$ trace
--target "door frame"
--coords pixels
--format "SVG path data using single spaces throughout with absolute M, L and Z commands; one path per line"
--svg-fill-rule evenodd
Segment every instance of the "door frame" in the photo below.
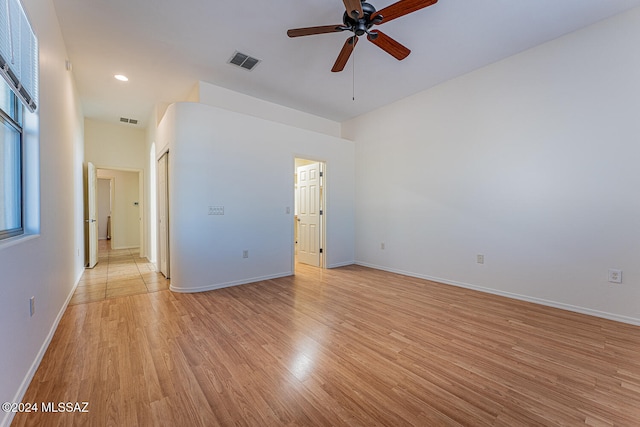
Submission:
M 327 234 L 327 217 L 328 213 L 327 202 L 328 187 L 327 161 L 313 156 L 301 154 L 294 154 L 293 159 L 293 206 L 294 206 L 291 224 L 291 238 L 292 246 L 291 253 L 292 271 L 295 276 L 296 258 L 295 260 L 296 247 L 296 243 L 295 239 L 297 223 L 295 220 L 296 208 L 297 176 L 297 171 L 298 161 L 303 161 L 311 163 L 319 163 L 322 174 L 320 178 L 320 207 L 323 211 L 319 221 L 320 233 L 320 247 L 322 251 L 320 255 L 320 263 L 319 268 L 323 269 L 327 269 L 327 254 L 328 252 L 326 234 Z

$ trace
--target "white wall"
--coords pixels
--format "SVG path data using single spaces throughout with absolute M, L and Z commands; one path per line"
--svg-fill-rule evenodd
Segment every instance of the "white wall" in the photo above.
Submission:
M 133 203 L 137 202 L 140 203 L 139 186 L 139 173 L 107 169 L 98 169 L 98 178 L 113 178 L 114 185 L 113 194 L 111 241 L 111 249 L 137 248 L 140 244 L 140 229 L 141 225 L 140 208 Z
M 146 166 L 145 139 L 145 131 L 131 125 L 105 122 L 86 118 L 85 123 L 85 161 L 92 162 L 98 167 L 106 167 L 141 170 Z
M 475 287 L 633 323 L 640 323 L 640 171 L 638 160 L 640 156 L 640 57 L 636 43 L 640 38 L 640 10 L 636 9 L 433 88 L 344 124 L 344 136 L 357 141 L 356 256 L 358 263 L 465 286 Z M 607 282 L 608 268 L 623 269 L 623 284 L 614 285 Z M 485 254 L 485 265 L 476 264 L 476 254 Z
M 341 132 L 341 123 L 273 103 L 243 94 L 205 82 L 199 82 L 194 89 L 189 97 L 189 101 L 206 104 L 284 124 L 325 134 L 331 136 L 339 137 Z
M 323 160 L 327 163 L 327 257 L 329 268 L 354 262 L 354 171 L 354 145 L 345 140 L 203 104 L 179 103 L 169 107 L 156 135 L 158 150 L 168 145 L 170 158 L 170 229 L 172 290 L 193 292 L 292 274 L 293 254 L 294 158 L 299 157 Z M 208 216 L 208 206 L 224 206 L 224 216 Z M 249 258 L 242 259 L 243 250 L 249 250 Z
M 0 364 L 0 401 L 19 402 L 24 394 L 76 284 L 83 272 L 84 250 L 84 234 L 82 189 L 83 131 L 82 113 L 72 76 L 65 68 L 66 50 L 56 18 L 56 14 L 51 0 L 21 0 L 39 41 L 40 55 L 40 103 L 37 116 L 29 115 L 24 143 L 30 147 L 39 146 L 39 160 L 35 155 L 35 166 L 40 172 L 39 180 L 28 185 L 38 190 L 29 200 L 31 210 L 28 214 L 28 228 L 37 234 L 12 244 L 0 243 Z M 32 318 L 29 314 L 29 299 L 32 295 L 36 297 L 36 312 Z M 12 417 L 0 411 L 0 425 L 8 425 Z

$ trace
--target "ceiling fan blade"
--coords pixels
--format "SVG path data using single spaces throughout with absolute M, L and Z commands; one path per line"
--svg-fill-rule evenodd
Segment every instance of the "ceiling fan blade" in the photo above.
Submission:
M 401 60 L 405 58 L 409 55 L 411 51 L 406 47 L 401 44 L 394 39 L 381 32 L 377 30 L 373 30 L 367 35 L 367 39 L 377 46 L 397 59 Z
M 360 0 L 343 0 L 347 14 L 351 17 L 355 19 L 362 18 L 364 15 L 362 7 Z
M 347 63 L 350 56 L 358 41 L 358 37 L 352 36 L 347 39 L 341 50 L 331 71 L 334 72 L 339 72 L 343 70 Z
M 376 24 L 381 24 L 403 16 L 434 4 L 439 0 L 401 0 L 372 14 L 371 20 Z M 379 16 L 383 18 L 380 20 L 375 20 Z
M 333 25 L 310 27 L 293 29 L 289 29 L 286 34 L 290 37 L 296 37 L 312 35 L 344 31 L 345 27 L 341 24 Z

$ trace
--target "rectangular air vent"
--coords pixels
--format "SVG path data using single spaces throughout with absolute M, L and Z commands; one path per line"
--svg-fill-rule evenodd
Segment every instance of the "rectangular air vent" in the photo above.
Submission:
M 120 118 L 120 122 L 127 123 L 135 125 L 139 124 L 138 123 L 138 119 L 133 119 L 122 117 Z
M 229 61 L 230 64 L 236 65 L 244 69 L 251 71 L 260 61 L 259 59 L 250 56 L 237 51 L 236 51 Z

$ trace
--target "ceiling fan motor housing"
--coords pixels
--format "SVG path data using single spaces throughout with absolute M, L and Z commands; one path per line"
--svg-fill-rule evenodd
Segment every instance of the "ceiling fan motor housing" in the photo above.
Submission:
M 355 19 L 346 12 L 343 15 L 343 23 L 349 30 L 354 32 L 358 36 L 364 35 L 375 24 L 379 22 L 380 18 L 375 15 L 376 10 L 374 6 L 368 3 L 362 2 L 363 18 Z M 370 18 L 373 16 L 373 19 Z

